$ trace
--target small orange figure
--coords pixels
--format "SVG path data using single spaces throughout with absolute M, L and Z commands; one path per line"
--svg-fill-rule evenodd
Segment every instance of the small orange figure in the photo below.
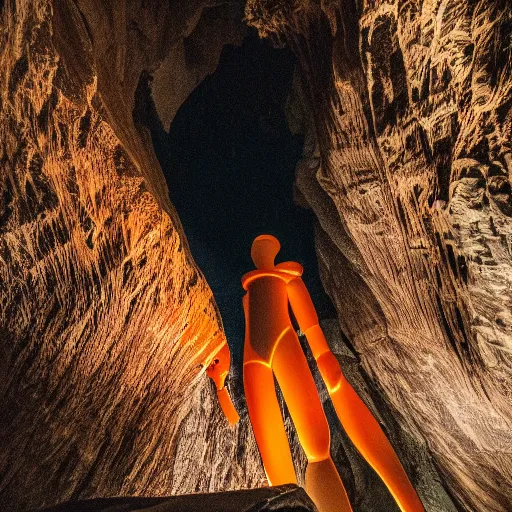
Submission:
M 230 353 L 228 345 L 224 344 L 216 355 L 207 369 L 207 375 L 212 379 L 215 384 L 220 405 L 229 423 L 234 424 L 239 421 L 239 415 L 234 407 L 225 385 L 225 380 L 229 372 L 230 366 Z
M 287 262 L 274 265 L 274 259 L 280 249 L 279 241 L 271 235 L 260 235 L 254 241 L 250 252 L 257 269 L 243 276 L 242 283 L 247 292 L 243 301 L 246 323 L 244 358 L 244 384 L 249 414 L 270 486 L 296 482 L 296 476 L 274 385 L 274 374 L 277 379 L 297 431 L 299 440 L 308 458 L 306 473 L 306 489 L 321 512 L 348 512 L 352 510 L 342 482 L 330 456 L 330 430 L 308 364 L 290 320 L 288 307 L 289 303 L 301 329 L 306 336 L 341 423 L 355 446 L 383 480 L 403 512 L 425 512 L 422 505 L 391 445 L 373 416 L 343 375 L 337 360 L 330 350 L 320 327 L 316 311 L 301 277 L 303 269 L 297 262 Z M 221 362 L 221 355 L 227 358 L 229 370 L 229 348 L 216 359 L 225 368 L 226 362 Z

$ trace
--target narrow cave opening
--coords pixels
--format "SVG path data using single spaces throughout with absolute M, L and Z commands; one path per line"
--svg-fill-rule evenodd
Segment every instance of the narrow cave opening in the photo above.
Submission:
M 254 268 L 250 255 L 251 242 L 258 234 L 269 233 L 280 239 L 282 248 L 277 261 L 296 260 L 305 267 L 304 278 L 321 318 L 335 317 L 335 311 L 320 282 L 314 246 L 314 214 L 293 202 L 293 186 L 296 165 L 302 154 L 303 139 L 290 133 L 285 114 L 285 105 L 291 90 L 295 62 L 293 54 L 287 50 L 274 48 L 250 31 L 241 46 L 225 45 L 215 72 L 204 79 L 190 95 L 175 116 L 168 133 L 153 123 L 151 131 L 155 150 L 163 169 L 169 187 L 171 199 L 179 214 L 195 261 L 204 274 L 215 296 L 235 363 L 241 359 L 244 331 L 241 276 Z

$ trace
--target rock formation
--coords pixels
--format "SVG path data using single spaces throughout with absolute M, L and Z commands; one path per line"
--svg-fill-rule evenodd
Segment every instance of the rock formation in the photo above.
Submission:
M 512 507 L 512 469 L 511 304 L 512 277 L 511 166 L 512 91 L 511 66 L 511 4 L 506 1 L 385 1 L 278 2 L 250 0 L 246 9 L 248 21 L 277 43 L 290 45 L 300 60 L 293 120 L 307 132 L 306 156 L 297 169 L 297 187 L 318 216 L 317 251 L 324 284 L 338 310 L 340 324 L 404 429 L 417 439 L 425 439 L 450 492 L 464 509 L 503 512 Z
M 0 440 L 0 509 L 13 512 L 88 497 L 123 495 L 156 496 L 262 486 L 265 479 L 247 419 L 231 430 L 225 423 L 202 367 L 226 338 L 212 294 L 192 258 L 147 131 L 133 116 L 136 88 L 150 77 L 157 112 L 165 129 L 191 89 L 214 68 L 223 45 L 241 41 L 243 2 L 94 0 L 7 0 L 0 2 Z M 320 220 L 315 241 L 324 284 L 337 309 L 340 325 L 360 360 L 347 349 L 333 325 L 330 338 L 353 383 L 369 403 L 372 399 L 429 512 L 455 510 L 436 479 L 436 468 L 460 510 L 503 512 L 511 509 L 512 446 L 512 346 L 511 59 L 512 7 L 509 0 L 328 0 L 248 0 L 245 16 L 263 36 L 294 49 L 299 64 L 289 109 L 290 125 L 305 134 L 305 154 L 297 169 L 297 199 L 312 208 Z M 373 480 L 357 463 L 341 431 L 333 429 L 333 445 L 349 489 L 362 511 L 390 510 L 390 501 L 372 498 Z M 299 467 L 304 455 L 293 453 Z M 362 365 L 368 381 L 356 371 Z
M 179 220 L 168 199 L 167 187 L 145 131 L 136 126 L 132 117 L 135 90 L 141 73 L 153 71 L 166 54 L 200 23 L 203 8 L 213 17 L 211 2 L 188 2 L 186 7 L 162 1 L 143 4 L 132 2 L 9 0 L 0 4 L 0 169 L 0 412 L 0 509 L 18 511 L 89 496 L 156 495 L 260 486 L 265 480 L 247 422 L 231 430 L 220 416 L 213 389 L 201 368 L 225 338 L 210 289 L 192 259 Z M 226 42 L 239 36 L 224 32 Z
M 132 497 L 114 498 L 104 498 L 81 501 L 76 503 L 65 503 L 40 512 L 182 512 L 265 512 L 279 512 L 317 512 L 315 506 L 304 490 L 294 485 L 286 485 L 259 489 L 202 494 L 195 494 L 171 497 L 149 498 L 136 498 Z

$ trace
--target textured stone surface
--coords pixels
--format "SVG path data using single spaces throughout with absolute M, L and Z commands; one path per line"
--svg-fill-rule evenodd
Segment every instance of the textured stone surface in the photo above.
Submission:
M 245 414 L 239 427 L 227 428 L 201 366 L 225 338 L 212 295 L 191 256 L 146 130 L 133 119 L 134 96 L 142 77 L 152 74 L 156 109 L 166 126 L 191 88 L 214 67 L 223 42 L 238 42 L 244 29 L 235 22 L 240 3 L 71 0 L 4 1 L 0 3 L 0 442 L 0 509 L 18 511 L 86 497 L 138 494 L 154 496 L 264 485 L 264 476 Z M 299 58 L 293 124 L 306 134 L 305 156 L 297 168 L 297 197 L 318 215 L 317 251 L 325 285 L 338 309 L 340 322 L 370 380 L 358 375 L 359 362 L 341 344 L 333 343 L 349 376 L 383 421 L 429 512 L 453 511 L 453 505 L 436 482 L 435 465 L 461 510 L 500 512 L 510 510 L 512 501 L 511 324 L 511 85 L 510 2 L 502 0 L 387 1 L 343 0 L 322 2 L 250 0 L 246 16 L 264 34 L 292 47 Z M 391 510 L 393 506 L 373 477 L 358 461 L 340 430 L 333 429 L 334 454 L 350 494 L 361 511 Z M 291 433 L 295 463 L 302 469 L 305 459 Z
M 215 69 L 221 52 L 225 44 L 240 44 L 246 31 L 246 25 L 241 22 L 243 15 L 243 1 L 224 2 L 212 3 L 197 11 L 180 39 L 174 36 L 171 47 L 166 57 L 152 75 L 152 97 L 155 103 L 159 118 L 165 130 L 169 129 L 172 119 L 189 94 L 203 79 L 206 75 L 212 73 Z
M 230 429 L 220 413 L 212 387 L 201 368 L 224 339 L 217 310 L 207 284 L 192 260 L 177 216 L 169 202 L 166 185 L 146 134 L 132 120 L 133 98 L 140 74 L 156 68 L 170 46 L 171 32 L 179 39 L 203 4 L 159 2 L 116 2 L 19 0 L 0 3 L 0 354 L 0 510 L 18 511 L 83 497 L 122 495 L 157 495 L 261 486 L 265 480 L 247 422 Z
M 198 511 L 227 512 L 257 512 L 261 511 L 304 512 L 317 512 L 316 508 L 303 489 L 293 485 L 286 485 L 277 487 L 218 493 L 186 495 L 168 498 L 118 498 L 91 500 L 75 503 L 64 504 L 44 510 L 44 512 L 146 512 L 194 512 Z
M 511 5 L 505 1 L 386 1 L 276 2 L 249 0 L 246 17 L 263 34 L 290 45 L 298 55 L 305 117 L 295 109 L 295 123 L 308 130 L 305 159 L 298 166 L 298 189 L 320 218 L 316 247 L 324 283 L 337 308 L 342 328 L 357 350 L 365 369 L 383 394 L 403 428 L 422 443 L 424 439 L 449 490 L 463 509 L 502 512 L 512 508 L 512 425 L 510 297 L 512 275 L 510 178 L 511 94 Z

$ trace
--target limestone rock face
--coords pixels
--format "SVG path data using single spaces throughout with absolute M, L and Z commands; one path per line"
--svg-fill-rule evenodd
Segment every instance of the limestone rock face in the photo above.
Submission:
M 331 349 L 339 361 L 345 375 L 358 394 L 382 425 L 402 463 L 427 512 L 456 512 L 457 508 L 446 491 L 430 455 L 426 442 L 422 439 L 413 435 L 397 421 L 396 415 L 383 396 L 361 366 L 361 362 L 340 331 L 339 322 L 335 319 L 321 321 L 321 325 Z M 331 429 L 331 452 L 354 509 L 358 512 L 399 512 L 398 506 L 383 483 L 358 452 L 342 428 L 322 379 L 313 362 L 310 361 L 317 386 Z
M 203 367 L 225 339 L 211 292 L 192 259 L 178 219 L 170 203 L 164 179 L 145 132 L 132 119 L 134 95 L 141 73 L 155 70 L 175 40 L 180 40 L 200 16 L 204 2 L 112 2 L 81 0 L 37 1 L 11 0 L 0 3 L 0 385 L 0 510 L 18 511 L 84 497 L 122 495 L 154 495 L 251 487 L 265 483 L 254 442 L 245 423 L 230 429 L 221 414 Z
M 317 252 L 324 284 L 337 308 L 341 326 L 359 354 L 364 367 L 383 394 L 403 428 L 419 440 L 424 439 L 451 494 L 464 510 L 503 512 L 512 508 L 512 379 L 512 294 L 512 206 L 511 199 L 512 61 L 510 1 L 368 1 L 360 0 L 276 2 L 249 0 L 246 10 L 248 20 L 264 35 L 291 47 L 299 59 L 298 93 L 293 120 L 306 131 L 306 156 L 297 169 L 297 184 L 302 196 L 318 214 L 320 227 L 317 234 Z

